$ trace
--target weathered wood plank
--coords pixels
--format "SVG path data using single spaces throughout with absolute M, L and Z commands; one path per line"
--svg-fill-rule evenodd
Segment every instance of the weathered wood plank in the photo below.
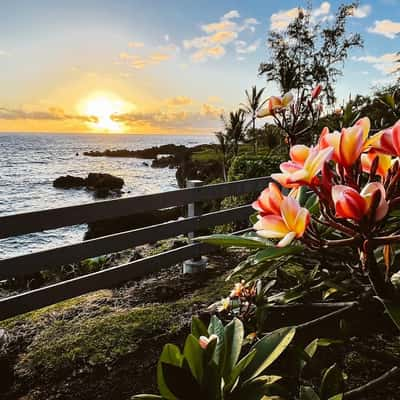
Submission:
M 96 290 L 113 287 L 124 282 L 156 272 L 163 268 L 171 266 L 190 258 L 212 252 L 214 248 L 208 245 L 197 243 L 185 246 L 143 259 L 132 262 L 62 282 L 49 286 L 13 296 L 0 300 L 0 320 L 2 320 L 56 303 L 71 298 Z
M 235 221 L 242 221 L 248 218 L 253 211 L 250 205 L 246 205 L 230 209 L 214 212 L 195 217 L 164 223 L 98 238 L 78 243 L 7 259 L 0 260 L 0 277 L 3 279 L 25 275 L 40 271 L 48 267 L 55 267 L 79 261 L 88 258 L 102 255 L 123 250 L 147 243 L 176 236 L 182 234 Z
M 0 217 L 0 238 L 19 235 L 67 226 L 80 224 L 130 215 L 137 213 L 175 206 L 181 206 L 192 202 L 205 201 L 222 198 L 233 195 L 238 195 L 251 192 L 257 192 L 263 189 L 270 180 L 269 176 L 232 182 L 178 190 L 155 194 L 103 201 L 75 206 L 58 208 Z

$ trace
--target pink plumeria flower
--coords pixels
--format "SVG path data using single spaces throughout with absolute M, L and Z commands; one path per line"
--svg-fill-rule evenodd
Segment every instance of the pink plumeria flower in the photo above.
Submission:
M 218 341 L 218 336 L 214 334 L 213 334 L 208 337 L 204 336 L 200 336 L 199 341 L 200 347 L 205 350 L 208 346 L 210 342 L 215 340 Z
M 341 132 L 337 132 L 329 133 L 328 128 L 324 128 L 321 134 L 319 145 L 321 149 L 331 147 L 334 149 L 333 156 L 334 161 L 347 168 L 351 167 L 357 160 L 368 145 L 367 139 L 370 128 L 370 121 L 368 116 L 357 121 L 353 127 L 347 128 L 343 128 Z
M 281 215 L 272 215 L 260 216 L 258 222 L 253 226 L 259 236 L 270 239 L 281 239 L 277 246 L 280 247 L 284 247 L 290 244 L 294 239 L 302 237 L 310 221 L 310 214 L 307 209 L 300 207 L 298 201 L 290 197 L 286 197 L 281 203 Z
M 291 148 L 290 153 L 291 161 L 285 162 L 280 165 L 281 173 L 273 174 L 270 176 L 284 187 L 291 188 L 295 188 L 304 185 L 317 185 L 319 181 L 317 176 L 320 172 L 325 162 L 329 161 L 331 159 L 333 152 L 333 147 L 328 147 L 321 150 L 317 147 L 309 147 L 302 145 L 296 145 Z
M 378 182 L 373 182 L 366 185 L 360 193 L 358 191 L 351 187 L 343 185 L 334 185 L 332 188 L 332 197 L 335 207 L 336 215 L 339 217 L 359 221 L 369 214 L 371 210 L 372 201 L 373 197 L 378 190 L 380 193 L 380 200 L 377 208 L 375 212 L 375 221 L 380 221 L 385 217 L 388 211 L 389 207 L 388 203 L 385 198 L 386 195 L 385 190 L 382 184 Z

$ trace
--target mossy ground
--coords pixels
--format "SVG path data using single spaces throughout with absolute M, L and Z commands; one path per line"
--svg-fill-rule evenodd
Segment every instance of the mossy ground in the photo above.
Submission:
M 0 327 L 6 330 L 9 339 L 3 350 L 3 368 L 8 361 L 11 384 L 3 398 L 7 400 L 14 399 L 126 399 L 136 393 L 155 390 L 155 366 L 163 346 L 167 342 L 181 343 L 188 329 L 191 315 L 217 299 L 227 295 L 233 283 L 225 281 L 225 272 L 235 265 L 231 255 L 212 257 L 207 272 L 199 276 L 182 276 L 179 265 L 143 280 L 133 282 L 112 290 L 103 290 L 63 302 L 52 306 L 1 322 Z

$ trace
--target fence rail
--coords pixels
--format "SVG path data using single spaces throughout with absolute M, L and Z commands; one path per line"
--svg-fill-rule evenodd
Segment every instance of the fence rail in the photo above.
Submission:
M 268 184 L 269 178 L 265 177 L 178 190 L 163 193 L 105 201 L 82 205 L 0 217 L 0 238 L 20 235 L 68 226 L 125 216 L 174 206 L 178 206 L 224 198 L 228 196 L 258 192 Z M 25 276 L 43 270 L 134 247 L 143 244 L 219 225 L 246 220 L 253 211 L 249 205 L 242 206 L 123 232 L 64 246 L 11 258 L 0 260 L 0 279 Z M 0 320 L 96 290 L 114 286 L 129 280 L 143 276 L 194 257 L 198 257 L 211 251 L 212 247 L 199 243 L 195 243 L 149 257 L 114 267 L 6 298 L 0 300 Z

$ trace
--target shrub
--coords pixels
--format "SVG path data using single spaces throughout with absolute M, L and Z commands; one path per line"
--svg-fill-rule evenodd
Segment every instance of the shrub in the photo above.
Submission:
M 228 172 L 228 180 L 232 181 L 245 179 L 259 177 L 268 176 L 273 173 L 278 169 L 280 164 L 283 160 L 280 156 L 268 154 L 262 155 L 241 155 L 234 158 Z

